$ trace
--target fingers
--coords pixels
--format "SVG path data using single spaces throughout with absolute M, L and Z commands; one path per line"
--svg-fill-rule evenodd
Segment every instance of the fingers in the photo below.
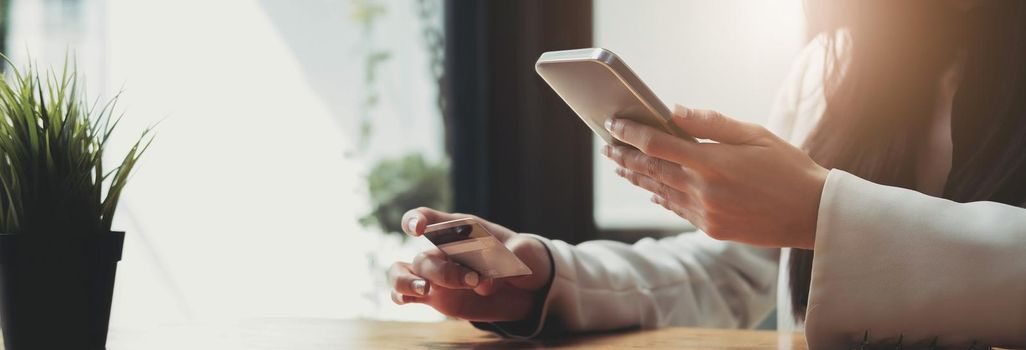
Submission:
M 388 282 L 392 285 L 391 298 L 395 303 L 400 305 L 412 302 L 418 302 L 423 297 L 427 295 L 430 289 L 430 285 L 427 281 L 412 273 L 409 263 L 397 262 L 392 265 L 388 272 Z
M 691 135 L 701 139 L 706 139 L 722 143 L 733 144 L 751 144 L 756 143 L 771 133 L 759 125 L 739 121 L 725 116 L 715 110 L 691 109 L 678 105 L 675 108 L 672 120 L 679 128 Z
M 412 236 L 418 236 L 422 235 L 427 224 L 425 215 L 418 210 L 418 209 L 409 210 L 403 215 L 402 222 L 402 228 L 405 233 Z
M 393 288 L 391 295 L 394 302 L 400 304 L 415 302 L 428 305 L 445 315 L 472 321 L 488 322 L 517 320 L 526 317 L 536 299 L 534 293 L 547 283 L 551 270 L 551 263 L 547 251 L 540 241 L 522 236 L 515 236 L 506 243 L 507 247 L 535 272 L 531 275 L 507 278 L 499 280 L 479 280 L 480 276 L 454 262 L 447 260 L 441 250 L 430 250 L 418 256 L 413 263 L 395 263 L 389 270 L 389 281 Z
M 697 227 L 704 227 L 704 221 L 701 221 L 702 217 L 693 210 L 688 207 L 688 203 L 683 204 L 671 201 L 658 194 L 653 194 L 651 198 L 652 202 L 663 207 L 663 208 L 672 212 L 676 215 L 688 221 L 693 225 Z
M 700 164 L 701 159 L 696 159 L 694 150 L 699 144 L 685 140 L 644 124 L 623 118 L 612 118 L 607 121 L 605 126 L 615 138 L 636 148 L 647 155 L 685 165 L 695 165 Z
M 411 271 L 416 275 L 422 277 L 427 280 L 432 284 L 451 289 L 472 289 L 478 286 L 481 282 L 481 278 L 478 273 L 448 259 L 440 250 L 434 249 L 420 254 L 415 258 L 411 266 Z
M 412 236 L 422 236 L 428 225 L 460 219 L 473 219 L 484 227 L 491 233 L 501 242 L 505 242 L 509 239 L 515 236 L 515 233 L 506 228 L 473 215 L 460 213 L 448 213 L 425 207 L 421 207 L 407 211 L 402 218 L 402 228 L 405 233 Z
M 423 278 L 414 274 L 410 269 L 410 263 L 405 263 L 397 262 L 390 268 L 389 275 L 389 281 L 392 286 L 394 291 L 404 295 L 417 296 L 423 296 L 427 294 L 430 288 L 430 284 Z
M 607 145 L 603 149 L 603 154 L 615 161 L 621 167 L 616 169 L 617 175 L 627 180 L 634 185 L 653 193 L 652 202 L 659 205 L 694 224 L 696 219 L 701 219 L 689 207 L 695 202 L 691 194 L 691 176 L 686 169 L 677 164 L 646 155 L 640 151 L 624 147 Z
M 391 299 L 395 304 L 399 305 L 403 305 L 409 303 L 418 302 L 422 301 L 414 296 L 404 295 L 393 290 L 391 293 Z
M 682 192 L 688 192 L 690 189 L 690 175 L 687 170 L 678 164 L 657 158 L 649 156 L 635 149 L 627 147 L 605 145 L 602 150 L 602 153 L 622 167 L 651 178 L 658 182 L 668 185 Z
M 489 296 L 482 296 L 470 290 L 462 289 L 448 289 L 440 287 L 432 290 L 426 298 L 418 298 L 417 302 L 428 305 L 445 315 L 471 321 L 485 322 L 508 321 L 523 319 L 532 309 L 533 299 L 531 295 L 518 291 L 506 288 L 498 291 L 494 294 Z
M 472 215 L 448 213 L 425 207 L 421 207 L 407 211 L 403 216 L 402 221 L 402 227 L 404 232 L 412 236 L 418 236 L 422 235 L 427 225 L 434 223 L 449 221 L 464 218 L 472 217 Z
M 492 294 L 485 296 L 466 289 L 449 289 L 442 287 L 433 288 L 425 297 L 417 297 L 403 294 L 393 291 L 392 298 L 395 303 L 400 305 L 414 302 L 428 305 L 445 315 L 472 321 L 490 322 L 497 321 L 508 321 L 522 319 L 529 313 L 532 308 L 533 297 L 525 293 L 507 288 L 503 289 L 498 289 Z
M 447 315 L 473 321 L 505 321 L 519 319 L 525 316 L 531 305 L 525 305 L 525 295 L 514 295 L 512 290 L 508 288 L 500 288 L 495 281 L 483 281 L 477 288 L 485 290 L 453 289 L 440 286 L 434 287 L 425 279 L 414 274 L 411 263 L 396 262 L 389 270 L 388 277 L 394 289 L 390 292 L 392 301 L 398 305 L 410 303 L 424 303 Z
M 502 284 L 494 279 L 486 279 L 477 284 L 479 285 L 472 290 L 477 294 L 483 296 L 487 296 L 492 295 L 500 291 Z
M 672 203 L 683 208 L 691 205 L 691 196 L 685 192 L 682 192 L 643 174 L 624 168 L 617 168 L 617 174 L 633 184 L 646 190 L 668 203 Z

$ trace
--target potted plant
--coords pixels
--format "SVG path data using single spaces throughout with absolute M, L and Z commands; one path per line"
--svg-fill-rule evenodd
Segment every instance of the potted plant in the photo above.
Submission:
M 0 83 L 0 321 L 6 349 L 103 349 L 106 342 L 116 267 L 121 257 L 124 233 L 111 231 L 111 223 L 122 191 L 136 162 L 152 140 L 145 131 L 115 168 L 104 169 L 103 158 L 107 143 L 121 116 L 114 113 L 117 97 L 104 104 L 87 102 L 79 87 L 77 73 L 66 65 L 59 74 L 52 71 L 42 77 L 32 65 L 21 71 L 3 57 L 11 67 Z

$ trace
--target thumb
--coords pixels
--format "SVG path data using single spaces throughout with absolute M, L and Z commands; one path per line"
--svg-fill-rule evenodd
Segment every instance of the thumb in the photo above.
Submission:
M 441 211 L 427 207 L 419 207 L 408 211 L 403 215 L 401 228 L 408 234 L 412 236 L 421 236 L 428 225 L 454 220 L 468 218 L 476 218 L 472 215 L 457 213 L 450 213 Z M 487 223 L 482 220 L 478 219 L 478 221 L 487 226 Z
M 672 120 L 681 130 L 699 139 L 705 139 L 728 144 L 745 144 L 752 143 L 762 137 L 767 131 L 763 128 L 755 124 L 747 123 L 727 117 L 716 111 L 704 109 L 690 109 L 676 104 Z

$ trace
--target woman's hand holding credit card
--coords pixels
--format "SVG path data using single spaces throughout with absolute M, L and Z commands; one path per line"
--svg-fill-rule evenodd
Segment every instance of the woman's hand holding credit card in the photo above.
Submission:
M 411 236 L 424 236 L 436 246 L 419 254 L 410 262 L 397 262 L 389 269 L 388 276 L 393 289 L 392 298 L 397 304 L 416 303 L 427 304 L 445 315 L 473 321 L 491 322 L 522 320 L 534 309 L 538 294 L 550 280 L 551 264 L 548 252 L 539 240 L 520 235 L 504 227 L 470 215 L 440 212 L 429 208 L 418 208 L 405 213 L 402 228 Z

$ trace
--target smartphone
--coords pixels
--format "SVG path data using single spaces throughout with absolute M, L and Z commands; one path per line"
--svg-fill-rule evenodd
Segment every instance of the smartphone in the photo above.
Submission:
M 604 124 L 607 119 L 615 117 L 626 118 L 660 129 L 671 134 L 694 142 L 694 138 L 683 132 L 671 121 L 672 113 L 627 65 L 611 51 L 601 48 L 580 49 L 544 52 L 535 64 L 536 71 L 546 82 L 596 134 L 609 144 L 618 143 L 606 130 Z
M 529 275 L 533 273 L 530 268 L 524 263 L 480 223 L 473 219 L 466 218 L 428 225 L 423 235 L 431 242 L 454 261 L 479 273 L 482 278 L 498 278 Z

